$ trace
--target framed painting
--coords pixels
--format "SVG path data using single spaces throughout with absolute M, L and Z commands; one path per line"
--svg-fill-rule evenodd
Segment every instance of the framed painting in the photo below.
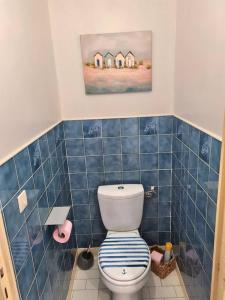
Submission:
M 86 94 L 128 93 L 129 92 L 146 92 L 152 90 L 152 35 L 151 31 L 139 31 L 135 32 L 112 33 L 100 34 L 91 34 L 81 35 L 81 46 L 84 80 Z

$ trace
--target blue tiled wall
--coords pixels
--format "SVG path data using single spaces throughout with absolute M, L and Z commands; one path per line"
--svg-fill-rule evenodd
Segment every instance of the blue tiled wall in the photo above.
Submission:
M 21 299 L 44 299 L 60 299 L 64 300 L 66 296 L 70 275 L 69 267 L 71 264 L 71 257 L 69 249 L 76 247 L 74 235 L 71 237 L 70 242 L 64 245 L 60 245 L 53 241 L 52 236 L 52 232 L 53 228 L 44 226 L 47 217 L 51 208 L 55 205 L 59 206 L 64 205 L 71 205 L 68 175 L 64 170 L 67 169 L 66 164 L 65 149 L 63 131 L 63 124 L 61 123 L 27 147 L 10 160 L 0 167 L 0 196 L 5 225 L 13 260 L 14 269 Z M 21 215 L 19 212 L 17 197 L 25 189 L 28 197 L 28 205 Z M 73 212 L 71 209 L 70 218 L 73 221 Z
M 190 299 L 209 299 L 212 269 L 216 208 L 221 143 L 205 133 L 174 117 L 173 136 L 173 172 L 172 179 L 173 183 L 172 200 L 172 240 L 175 245 L 178 245 L 178 262 Z
M 170 240 L 171 222 L 172 148 L 172 136 L 173 116 L 163 116 L 161 117 L 151 117 L 95 120 L 75 121 L 64 121 L 64 132 L 68 167 L 74 215 L 74 222 L 75 226 L 77 243 L 78 247 L 85 247 L 90 243 L 94 246 L 99 246 L 102 241 L 105 237 L 106 231 L 101 220 L 96 191 L 98 186 L 106 184 L 135 183 L 142 183 L 145 189 L 149 186 L 155 185 L 156 189 L 156 195 L 151 199 L 145 199 L 144 208 L 144 212 L 140 230 L 142 235 L 149 244 L 158 243 L 163 244 L 165 241 Z

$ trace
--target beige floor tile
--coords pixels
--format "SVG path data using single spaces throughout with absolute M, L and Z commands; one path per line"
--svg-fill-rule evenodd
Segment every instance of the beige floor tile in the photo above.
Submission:
M 153 299 L 156 298 L 163 298 L 167 297 L 168 298 L 172 298 L 176 297 L 176 293 L 174 287 L 164 286 L 160 286 L 162 287 L 151 287 L 149 288 L 150 292 L 150 299 L 153 298 Z
M 158 276 L 151 272 L 150 271 L 149 279 L 146 285 L 151 287 L 152 286 L 161 286 L 161 280 Z
M 173 272 L 168 275 L 165 279 L 161 279 L 162 285 L 163 286 L 173 286 L 180 285 L 180 281 L 176 271 L 175 269 Z
M 74 280 L 73 287 L 72 285 L 73 290 L 82 290 L 86 288 L 86 280 Z
M 185 298 L 181 297 L 183 298 L 178 297 L 180 298 L 166 298 L 163 300 L 185 300 Z
M 142 298 L 145 299 L 149 299 L 150 298 L 150 294 L 149 287 L 144 287 L 141 292 L 142 292 Z
M 107 289 L 99 289 L 98 298 L 98 300 L 111 300 L 111 292 Z
M 77 290 L 73 292 L 72 300 L 90 300 L 88 299 L 94 300 L 98 300 L 98 291 L 92 290 Z
M 174 286 L 174 287 L 176 294 L 177 297 L 185 297 L 184 293 L 183 288 L 182 286 Z
M 84 271 L 86 270 L 79 270 L 81 269 L 77 270 L 76 274 L 75 275 L 75 279 L 95 279 L 99 278 L 99 273 L 98 269 L 92 269 L 88 270 Z
M 100 279 L 88 279 L 86 285 L 86 289 L 91 290 L 97 290 L 99 289 L 99 285 Z

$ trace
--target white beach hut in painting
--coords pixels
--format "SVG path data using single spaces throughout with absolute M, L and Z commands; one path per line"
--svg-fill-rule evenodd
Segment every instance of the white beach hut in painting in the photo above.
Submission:
M 114 62 L 114 56 L 109 52 L 107 52 L 104 57 L 105 66 L 106 68 L 110 68 L 114 67 L 115 63 Z
M 102 69 L 103 67 L 103 55 L 101 53 L 97 52 L 94 56 L 94 63 L 96 68 L 98 68 Z
M 116 68 L 124 68 L 125 62 L 125 58 L 122 52 L 120 52 L 116 55 L 115 60 Z
M 135 57 L 134 55 L 130 50 L 125 57 L 125 59 L 126 67 L 131 68 L 133 68 L 135 64 Z

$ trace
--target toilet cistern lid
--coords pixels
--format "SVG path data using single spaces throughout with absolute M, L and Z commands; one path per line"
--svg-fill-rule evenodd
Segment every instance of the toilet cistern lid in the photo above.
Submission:
M 99 186 L 98 189 L 98 195 L 104 196 L 105 198 L 108 197 L 118 199 L 134 197 L 142 193 L 143 193 L 144 190 L 142 184 L 122 184 L 118 185 L 111 185 Z
M 145 271 L 148 266 L 150 257 L 149 254 L 149 249 L 147 245 L 143 239 L 139 237 L 130 237 L 119 236 L 115 237 L 109 237 L 105 239 L 100 248 L 98 259 L 99 259 L 99 264 L 104 273 L 114 280 L 123 281 L 128 281 L 136 279 L 140 277 Z

